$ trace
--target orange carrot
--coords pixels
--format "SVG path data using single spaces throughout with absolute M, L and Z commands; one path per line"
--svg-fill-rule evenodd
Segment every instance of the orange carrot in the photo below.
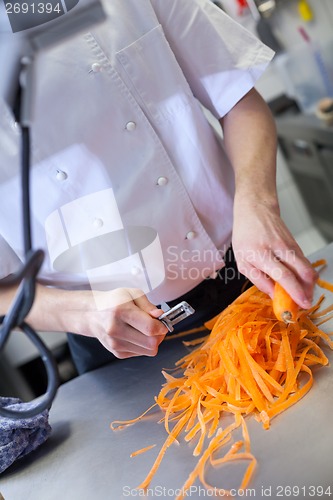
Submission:
M 308 311 L 296 309 L 286 298 L 286 292 L 281 293 L 278 303 L 280 310 L 278 320 L 276 316 L 275 303 L 254 286 L 246 291 L 212 321 L 208 323 L 212 330 L 206 337 L 185 342 L 187 346 L 197 346 L 177 362 L 175 367 L 180 373 L 178 377 L 162 371 L 166 381 L 155 400 L 157 405 L 163 412 L 167 437 L 146 477 L 138 488 L 147 489 L 158 469 L 168 448 L 183 437 L 185 442 L 196 442 L 192 453 L 199 458 L 196 465 L 185 481 L 177 500 L 183 500 L 196 479 L 209 490 L 213 488 L 206 479 L 206 472 L 209 466 L 213 467 L 231 463 L 249 462 L 240 482 L 240 489 L 245 489 L 251 480 L 257 461 L 251 452 L 250 439 L 245 419 L 253 415 L 262 425 L 264 429 L 269 429 L 272 419 L 305 396 L 313 384 L 312 365 L 328 365 L 328 360 L 321 347 L 322 342 L 333 350 L 333 341 L 328 333 L 323 332 L 318 325 L 330 318 L 332 306 L 321 309 L 323 297 Z M 137 419 L 117 423 L 117 429 L 145 418 L 143 414 Z M 237 428 L 242 430 L 243 439 L 232 442 Z M 289 311 L 292 315 L 287 321 L 281 319 L 281 312 Z M 233 421 L 225 426 L 223 416 L 233 416 Z M 223 490 L 228 494 L 228 485 L 223 485 Z
M 299 311 L 299 307 L 284 289 L 277 281 L 274 286 L 273 305 L 273 310 L 275 315 L 278 320 L 287 323 L 295 322 L 297 319 Z

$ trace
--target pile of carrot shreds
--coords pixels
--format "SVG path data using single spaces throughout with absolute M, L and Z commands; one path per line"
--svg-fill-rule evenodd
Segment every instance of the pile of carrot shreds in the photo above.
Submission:
M 312 365 L 328 365 L 328 360 L 319 344 L 323 342 L 333 349 L 333 342 L 328 334 L 322 331 L 319 326 L 333 317 L 333 305 L 320 310 L 324 299 L 323 295 L 310 310 L 300 311 L 296 322 L 285 324 L 274 316 L 271 298 L 253 286 L 247 290 L 219 315 L 204 326 L 212 332 L 206 337 L 183 343 L 188 346 L 202 344 L 175 363 L 181 373 L 176 377 L 163 371 L 166 382 L 155 399 L 156 403 L 143 414 L 134 420 L 112 422 L 111 429 L 117 430 L 140 420 L 154 407 L 158 406 L 164 413 L 163 421 L 168 435 L 147 477 L 137 488 L 144 490 L 148 488 L 168 448 L 183 435 L 186 442 L 195 441 L 194 455 L 200 458 L 181 489 L 177 500 L 183 499 L 188 489 L 198 480 L 208 489 L 217 488 L 206 483 L 205 474 L 208 465 L 218 466 L 235 461 L 244 461 L 248 464 L 239 488 L 246 489 L 256 466 L 256 460 L 250 450 L 250 440 L 244 417 L 252 415 L 262 424 L 264 429 L 269 429 L 271 419 L 299 401 L 310 389 L 313 383 Z M 239 427 L 242 433 L 242 440 L 232 443 L 233 431 Z M 331 284 L 319 279 L 317 283 L 328 290 L 333 291 Z M 223 417 L 227 415 L 232 415 L 232 422 L 223 427 Z M 146 451 L 154 446 L 133 452 L 134 456 Z M 312 265 L 318 266 L 327 264 L 323 259 Z M 221 458 L 221 450 L 227 445 L 227 450 Z M 228 495 L 228 490 L 224 488 L 224 495 Z

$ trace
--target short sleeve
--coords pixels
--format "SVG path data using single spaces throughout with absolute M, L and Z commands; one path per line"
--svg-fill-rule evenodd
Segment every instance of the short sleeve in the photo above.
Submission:
M 151 0 L 166 37 L 195 97 L 218 118 L 223 117 L 255 84 L 264 71 L 274 55 L 273 51 L 209 0 Z

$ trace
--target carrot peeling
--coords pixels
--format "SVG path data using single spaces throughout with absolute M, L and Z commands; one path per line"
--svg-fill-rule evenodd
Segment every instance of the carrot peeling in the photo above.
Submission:
M 275 315 L 278 320 L 288 323 L 295 322 L 297 319 L 299 311 L 299 307 L 284 289 L 277 281 L 274 286 L 273 305 L 273 310 Z
M 142 454 L 148 451 L 156 446 L 156 444 L 154 444 L 149 446 L 148 446 L 135 451 L 136 452 L 132 452 L 130 455 L 131 458 L 136 456 L 140 454 Z
M 329 290 L 331 292 L 333 292 L 333 284 L 330 283 L 326 281 L 319 278 L 318 277 L 317 283 L 319 287 Z
M 333 350 L 332 335 L 321 330 L 318 325 L 331 318 L 332 306 L 322 309 L 323 296 L 310 310 L 301 310 L 290 301 L 284 290 L 277 289 L 273 300 L 254 286 L 248 289 L 214 319 L 203 325 L 212 331 L 205 337 L 186 342 L 193 349 L 176 363 L 176 376 L 162 371 L 166 381 L 154 401 L 163 413 L 163 420 L 167 437 L 146 477 L 138 487 L 146 490 L 157 472 L 168 448 L 182 439 L 193 445 L 192 454 L 198 457 L 196 465 L 185 481 L 177 500 L 182 500 L 191 486 L 198 480 L 208 490 L 213 488 L 206 480 L 207 467 L 223 466 L 228 463 L 249 462 L 240 482 L 240 489 L 245 489 L 250 482 L 258 462 L 252 454 L 246 420 L 252 416 L 266 429 L 270 428 L 272 419 L 289 408 L 306 395 L 313 385 L 312 366 L 328 366 L 328 360 L 322 348 L 323 343 Z M 116 423 L 118 429 L 136 422 L 145 417 L 146 412 L 138 418 L 123 422 L 117 421 L 110 425 L 114 429 Z M 242 433 L 242 439 L 233 440 L 237 429 Z M 148 447 L 131 454 L 138 454 L 152 448 Z M 227 496 L 229 485 L 222 485 Z M 326 261 L 320 260 L 316 265 L 324 265 Z M 223 425 L 228 415 L 228 425 Z M 331 289 L 325 281 L 325 289 Z M 284 312 L 290 312 L 287 318 Z

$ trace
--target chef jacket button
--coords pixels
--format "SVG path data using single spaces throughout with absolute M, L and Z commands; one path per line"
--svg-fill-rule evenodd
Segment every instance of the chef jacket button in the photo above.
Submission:
M 91 71 L 95 73 L 97 73 L 103 71 L 103 66 L 101 64 L 97 63 L 93 63 L 91 66 Z
M 165 186 L 168 182 L 168 178 L 163 176 L 162 176 L 157 179 L 157 185 L 161 186 Z
M 136 123 L 132 121 L 129 121 L 126 125 L 126 127 L 125 127 L 127 131 L 134 131 L 136 127 Z
M 56 177 L 57 180 L 61 181 L 66 180 L 68 176 L 66 172 L 59 170 L 57 170 Z
M 96 228 L 100 228 L 102 227 L 104 223 L 103 220 L 99 218 L 95 218 L 93 222 L 94 227 Z
M 20 127 L 20 125 L 18 121 L 13 120 L 11 124 L 13 130 L 17 131 Z
M 134 265 L 131 269 L 131 274 L 134 276 L 139 276 L 137 275 L 141 274 L 141 269 L 139 267 L 135 266 Z
M 194 231 L 189 231 L 186 235 L 186 239 L 192 240 L 191 239 L 195 238 L 196 234 Z

